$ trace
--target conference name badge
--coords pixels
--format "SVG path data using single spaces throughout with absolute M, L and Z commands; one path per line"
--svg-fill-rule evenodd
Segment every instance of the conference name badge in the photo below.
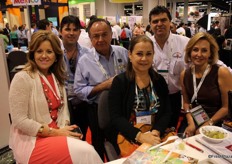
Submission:
M 199 105 L 195 107 L 190 110 L 192 116 L 196 122 L 198 126 L 199 126 L 208 121 L 209 119 L 209 118 L 207 114 L 201 105 Z

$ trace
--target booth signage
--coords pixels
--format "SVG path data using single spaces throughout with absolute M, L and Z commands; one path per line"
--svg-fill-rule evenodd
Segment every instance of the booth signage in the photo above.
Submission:
M 12 0 L 13 7 L 14 6 L 19 6 L 34 5 L 41 5 L 41 0 Z

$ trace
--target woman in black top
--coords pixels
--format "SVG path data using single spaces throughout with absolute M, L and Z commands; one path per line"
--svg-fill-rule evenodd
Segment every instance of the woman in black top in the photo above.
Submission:
M 138 36 L 132 39 L 129 51 L 129 60 L 126 72 L 119 75 L 114 78 L 109 94 L 109 107 L 112 124 L 115 129 L 115 141 L 119 132 L 130 141 L 135 142 L 143 143 L 145 142 L 150 144 L 155 145 L 161 142 L 160 138 L 166 129 L 171 118 L 171 112 L 169 104 L 168 91 L 167 85 L 163 77 L 153 70 L 152 66 L 154 54 L 154 48 L 153 43 L 147 36 L 143 35 L 142 36 Z M 152 125 L 152 129 L 150 133 L 141 133 L 139 129 L 134 127 L 134 123 L 150 123 Z M 145 119 L 146 122 L 141 121 Z M 144 119 L 141 119 L 142 116 Z

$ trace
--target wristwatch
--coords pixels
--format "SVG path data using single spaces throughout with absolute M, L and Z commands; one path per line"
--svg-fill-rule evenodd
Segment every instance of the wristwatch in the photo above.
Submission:
M 39 130 L 38 133 L 42 133 L 44 129 L 44 126 L 42 125 Z
M 214 123 L 212 119 L 209 119 L 209 124 L 210 126 L 214 125 Z

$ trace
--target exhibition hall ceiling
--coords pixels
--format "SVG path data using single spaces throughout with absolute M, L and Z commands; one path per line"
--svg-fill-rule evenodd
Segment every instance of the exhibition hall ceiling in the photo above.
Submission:
M 184 3 L 188 2 L 189 6 L 196 5 L 203 5 L 208 6 L 209 1 L 211 3 L 211 7 L 214 11 L 214 9 L 227 11 L 228 13 L 231 9 L 230 3 L 231 4 L 232 4 L 232 0 L 166 0 L 167 3 L 177 2 L 177 5 L 184 5 Z M 4 10 L 5 6 L 5 4 L 6 0 L 0 0 L 0 6 L 1 10 Z M 43 0 L 43 2 L 53 2 L 58 1 L 58 0 Z M 134 4 L 142 4 L 143 2 L 143 0 L 136 0 L 139 1 Z M 78 1 L 76 0 L 64 0 L 67 2 L 67 1 L 71 2 L 72 1 Z M 82 1 L 88 1 L 86 0 L 77 0 L 81 2 Z M 87 0 L 93 2 L 96 0 Z M 61 0 L 59 0 L 60 2 Z M 65 1 L 63 0 L 61 1 Z
M 229 12 L 230 10 L 231 5 L 232 1 L 232 0 L 166 0 L 167 3 L 177 2 L 178 5 L 184 5 L 184 3 L 188 2 L 189 6 L 195 6 L 193 5 L 202 6 L 208 6 L 209 1 L 211 4 L 211 9 L 214 10 L 223 10 Z

